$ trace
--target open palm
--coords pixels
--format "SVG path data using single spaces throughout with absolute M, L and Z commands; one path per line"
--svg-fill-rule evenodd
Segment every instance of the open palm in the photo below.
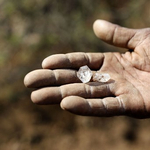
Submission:
M 110 23 L 102 20 L 99 20 L 94 23 L 94 29 L 95 33 L 99 38 L 112 45 L 122 47 L 133 50 L 133 52 L 127 52 L 123 54 L 117 53 L 79 53 L 59 54 L 50 56 L 45 59 L 42 64 L 43 69 L 33 71 L 26 75 L 24 82 L 27 87 L 34 88 L 39 88 L 31 93 L 31 98 L 34 103 L 41 104 L 57 104 L 61 103 L 62 108 L 76 114 L 82 115 L 95 116 L 106 116 L 125 115 L 134 117 L 139 118 L 143 118 L 150 117 L 150 48 L 150 39 L 149 35 L 150 33 L 150 29 L 143 29 L 137 30 L 124 28 Z M 106 83 L 95 83 L 91 82 L 86 84 L 80 82 L 76 74 L 77 70 L 83 65 L 87 65 L 94 71 L 99 71 L 103 73 L 109 73 L 111 77 L 110 81 Z

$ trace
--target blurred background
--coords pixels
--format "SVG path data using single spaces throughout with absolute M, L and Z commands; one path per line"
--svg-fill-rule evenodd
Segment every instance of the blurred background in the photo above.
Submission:
M 0 150 L 42 150 L 49 150 L 47 149 L 56 150 L 101 150 L 99 149 L 108 150 L 110 149 L 115 150 L 137 149 L 136 150 L 148 149 L 150 146 L 150 119 L 138 120 L 126 117 L 101 118 L 76 116 L 62 110 L 57 106 L 38 106 L 32 103 L 30 99 L 31 90 L 24 88 L 23 81 L 25 75 L 32 70 L 41 68 L 41 63 L 44 58 L 50 55 L 58 53 L 63 53 L 80 51 L 85 52 L 96 52 L 117 51 L 124 52 L 124 49 L 118 49 L 108 45 L 97 39 L 93 32 L 92 27 L 94 21 L 99 18 L 130 28 L 144 28 L 150 26 L 150 0 L 112 0 L 114 1 L 106 0 L 68 0 L 64 1 L 52 0 L 0 0 Z

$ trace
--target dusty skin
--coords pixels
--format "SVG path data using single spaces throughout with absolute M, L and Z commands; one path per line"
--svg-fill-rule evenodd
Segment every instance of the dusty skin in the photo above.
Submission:
M 93 24 L 94 31 L 97 37 L 106 42 L 115 46 L 122 47 L 133 50 L 133 52 L 128 51 L 124 54 L 116 53 L 80 53 L 58 54 L 50 56 L 44 59 L 42 65 L 43 69 L 35 70 L 26 75 L 24 82 L 25 86 L 31 88 L 37 88 L 31 93 L 31 98 L 34 103 L 41 104 L 59 104 L 65 110 L 67 110 L 75 114 L 89 116 L 106 116 L 125 115 L 134 117 L 139 118 L 145 118 L 150 117 L 150 48 L 150 28 L 134 30 L 136 29 L 129 29 L 121 27 L 103 20 L 98 20 Z M 76 73 L 79 68 L 84 65 L 88 65 L 92 71 L 93 70 L 100 71 L 101 73 L 105 72 L 109 73 L 114 82 L 103 83 L 95 85 L 91 84 L 86 84 L 82 83 L 77 77 Z

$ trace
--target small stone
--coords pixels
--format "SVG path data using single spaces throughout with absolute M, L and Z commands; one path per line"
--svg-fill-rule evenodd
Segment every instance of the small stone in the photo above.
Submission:
M 91 79 L 93 74 L 89 67 L 86 65 L 81 67 L 80 68 L 77 73 L 77 77 L 84 83 L 88 83 Z
M 100 73 L 96 72 L 93 76 L 93 81 L 100 82 L 108 82 L 110 79 L 110 75 L 107 73 Z

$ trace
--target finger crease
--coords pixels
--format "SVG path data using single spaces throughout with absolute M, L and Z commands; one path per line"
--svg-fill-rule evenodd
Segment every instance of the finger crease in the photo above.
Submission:
M 115 39 L 116 33 L 118 29 L 118 26 L 115 26 L 115 28 L 112 35 L 114 36 L 112 38 L 113 40 L 112 39 L 113 43 L 115 43 Z
M 89 65 L 91 61 L 91 60 L 90 56 L 86 53 L 85 54 L 85 59 L 87 60 L 88 64 Z
M 65 97 L 62 86 L 60 86 L 59 91 L 61 96 L 61 100 L 62 99 Z
M 125 106 L 123 100 L 123 99 L 118 96 L 118 97 L 115 98 L 118 100 L 120 107 L 121 111 L 124 112 L 125 112 Z
M 105 94 L 110 96 L 111 94 L 113 97 L 113 95 L 110 89 L 110 85 L 108 85 L 110 84 L 106 85 L 106 91 L 108 92 Z
M 87 98 L 91 98 L 92 96 L 91 90 L 91 86 L 86 86 L 85 84 L 84 89 L 85 87 L 86 96 Z
M 58 81 L 58 77 L 59 78 L 57 73 L 54 69 L 53 73 L 55 82 L 56 85 Z
M 71 67 L 71 63 L 70 54 L 69 53 L 65 55 L 68 62 L 68 67 Z
M 106 109 L 107 111 L 108 108 L 106 102 L 105 104 L 105 100 L 102 99 L 101 102 L 102 100 L 102 104 L 105 110 Z

